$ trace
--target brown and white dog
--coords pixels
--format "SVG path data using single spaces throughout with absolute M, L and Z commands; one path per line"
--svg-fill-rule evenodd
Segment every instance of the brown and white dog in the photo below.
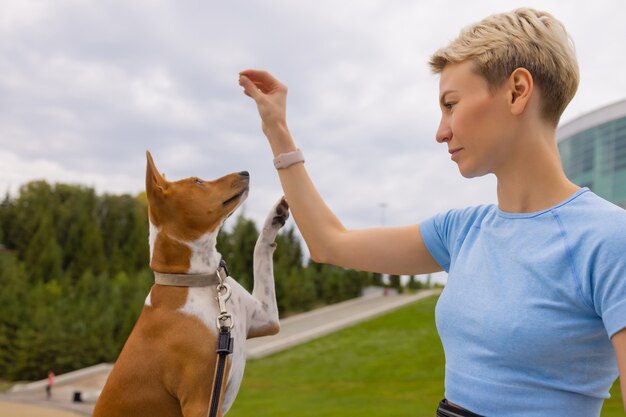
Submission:
M 216 286 L 189 287 L 167 286 L 155 284 L 147 297 L 143 310 L 117 361 L 95 406 L 93 417 L 155 417 L 162 416 L 207 417 L 209 408 L 216 360 L 217 328 L 216 319 L 220 312 L 216 298 Z M 160 174 L 148 152 L 146 187 L 149 206 L 151 268 L 156 272 L 170 274 L 209 274 L 217 271 L 221 257 L 215 248 L 217 234 L 224 222 L 247 197 L 249 181 L 248 172 L 233 173 L 213 181 L 190 178 L 170 183 Z M 284 197 L 273 207 L 266 220 L 254 250 L 254 287 L 252 295 L 229 276 L 226 282 L 232 287 L 232 295 L 227 304 L 228 312 L 233 315 L 234 350 L 226 367 L 226 381 L 222 390 L 221 415 L 226 413 L 234 401 L 242 380 L 246 357 L 245 339 L 275 334 L 280 330 L 274 285 L 272 255 L 276 246 L 273 240 L 289 215 Z

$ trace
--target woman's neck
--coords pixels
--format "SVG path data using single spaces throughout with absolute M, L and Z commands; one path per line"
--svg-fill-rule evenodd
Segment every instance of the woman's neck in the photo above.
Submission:
M 543 136 L 540 134 L 520 140 L 511 156 L 501 168 L 495 172 L 498 182 L 497 188 L 498 204 L 500 209 L 506 212 L 519 213 L 528 213 L 547 209 L 565 200 L 580 189 L 566 177 L 562 167 L 555 138 L 548 132 L 543 132 Z

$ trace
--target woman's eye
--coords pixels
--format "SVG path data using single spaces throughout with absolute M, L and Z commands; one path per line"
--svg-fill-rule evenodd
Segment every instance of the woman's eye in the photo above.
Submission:
M 455 103 L 447 102 L 445 104 L 444 102 L 444 107 L 449 110 L 451 110 Z

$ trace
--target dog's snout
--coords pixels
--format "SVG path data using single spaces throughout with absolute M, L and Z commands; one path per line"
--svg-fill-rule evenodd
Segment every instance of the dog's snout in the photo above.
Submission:
M 250 175 L 248 171 L 242 171 L 238 173 L 240 174 L 238 175 L 245 177 L 249 177 Z

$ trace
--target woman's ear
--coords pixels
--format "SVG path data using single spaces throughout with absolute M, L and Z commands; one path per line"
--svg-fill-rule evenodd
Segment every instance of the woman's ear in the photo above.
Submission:
M 509 91 L 508 90 L 509 103 L 512 115 L 521 115 L 526 109 L 530 102 L 534 88 L 534 82 L 531 73 L 526 69 L 521 67 L 515 69 L 511 74 L 507 83 Z

